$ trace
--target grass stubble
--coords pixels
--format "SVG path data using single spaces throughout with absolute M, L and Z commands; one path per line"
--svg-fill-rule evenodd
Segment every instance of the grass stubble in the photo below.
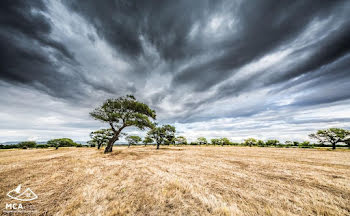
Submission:
M 30 187 L 40 198 L 31 202 L 39 215 L 350 215 L 350 152 L 313 150 L 307 149 L 293 149 L 234 147 L 172 147 L 155 150 L 153 146 L 141 147 L 115 147 L 113 152 L 109 155 L 92 148 L 63 148 L 59 149 L 5 150 L 0 151 L 0 212 L 4 209 L 5 203 L 10 201 L 6 193 L 20 184 L 24 187 Z

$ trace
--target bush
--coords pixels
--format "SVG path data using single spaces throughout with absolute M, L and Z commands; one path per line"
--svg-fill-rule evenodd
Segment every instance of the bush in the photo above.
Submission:
M 36 142 L 34 141 L 23 141 L 25 142 L 21 142 L 17 144 L 19 148 L 25 149 L 30 148 L 35 148 L 36 146 Z
M 83 145 L 81 144 L 76 144 L 76 147 L 83 147 Z

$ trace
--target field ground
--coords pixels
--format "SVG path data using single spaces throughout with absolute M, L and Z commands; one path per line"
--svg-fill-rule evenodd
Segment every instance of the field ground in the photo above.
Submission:
M 176 147 L 164 148 L 158 151 L 151 147 L 115 147 L 112 154 L 106 155 L 96 149 L 90 148 L 77 148 L 18 150 L 0 150 L 0 212 L 4 210 L 5 203 L 11 202 L 5 194 L 20 184 L 24 187 L 29 187 L 40 197 L 30 203 L 39 214 L 56 215 L 350 215 L 350 151 L 325 151 L 306 149 L 287 149 L 247 147 Z

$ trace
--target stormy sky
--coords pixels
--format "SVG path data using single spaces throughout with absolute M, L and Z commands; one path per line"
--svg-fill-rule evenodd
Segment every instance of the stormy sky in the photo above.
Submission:
M 198 0 L 140 1 L 121 0 L 107 1 L 83 0 L 42 1 L 2 0 L 0 6 L 0 141 L 31 140 L 43 141 L 53 138 L 70 137 L 76 140 L 88 140 L 90 131 L 108 126 L 90 118 L 88 113 L 106 99 L 132 94 L 139 100 L 148 104 L 157 111 L 157 122 L 174 124 L 177 128 L 177 135 L 186 135 L 190 141 L 202 135 L 208 138 L 225 137 L 238 142 L 248 137 L 263 139 L 298 140 L 308 139 L 307 135 L 315 130 L 332 127 L 350 128 L 350 1 L 328 1 L 306 0 L 280 1 L 271 0 L 254 1 L 232 0 L 214 1 Z M 131 128 L 129 134 L 144 134 Z

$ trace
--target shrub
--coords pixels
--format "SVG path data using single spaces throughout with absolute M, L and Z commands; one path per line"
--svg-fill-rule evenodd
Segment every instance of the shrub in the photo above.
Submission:
M 35 148 L 36 144 L 36 142 L 34 141 L 23 141 L 25 142 L 21 142 L 17 144 L 19 148 L 25 149 L 30 148 Z

